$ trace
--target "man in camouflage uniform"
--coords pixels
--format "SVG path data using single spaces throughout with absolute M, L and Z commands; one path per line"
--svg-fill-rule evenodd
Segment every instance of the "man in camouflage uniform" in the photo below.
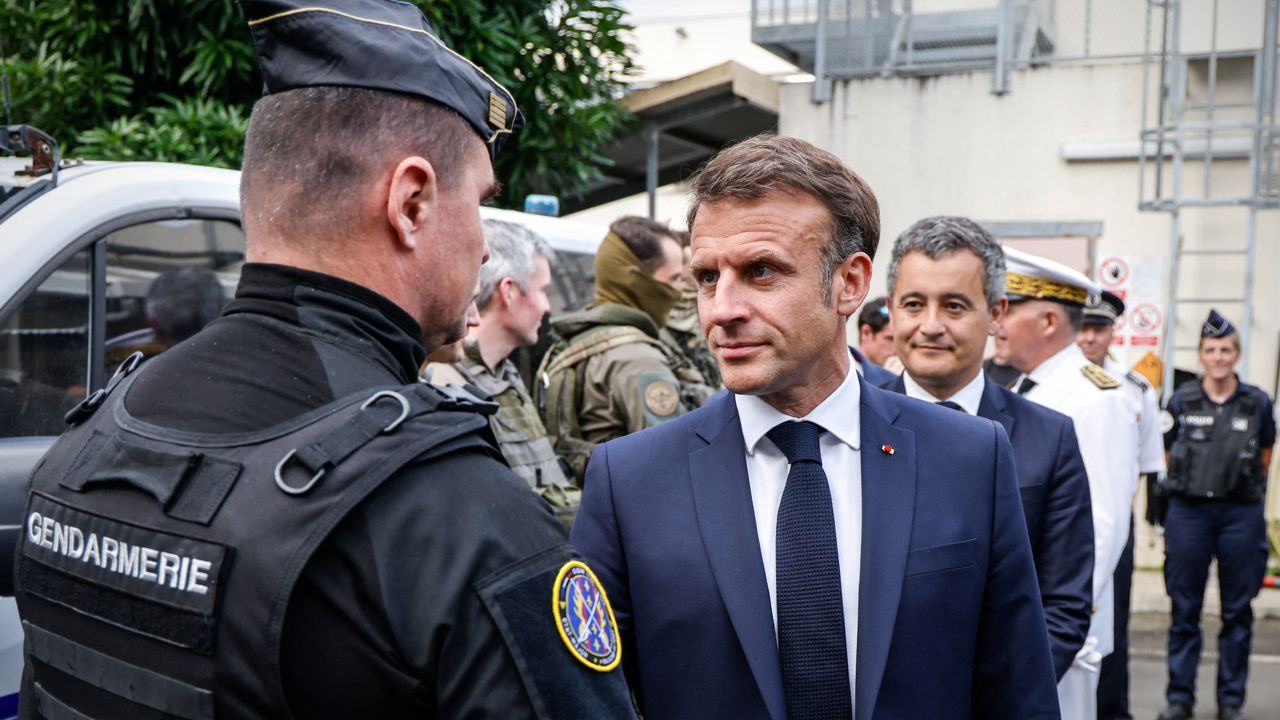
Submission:
M 596 282 L 594 303 L 588 309 L 557 318 L 552 326 L 561 339 L 543 359 L 534 388 L 554 450 L 568 462 L 579 485 L 594 445 L 670 420 L 699 405 L 711 392 L 696 369 L 660 332 L 680 295 L 684 265 L 682 247 L 666 225 L 631 215 L 615 221 L 596 254 Z
M 580 501 L 580 491 L 569 482 L 548 439 L 546 429 L 516 367 L 509 357 L 515 349 L 536 344 L 541 321 L 551 307 L 546 293 L 551 283 L 550 264 L 555 254 L 546 240 L 519 224 L 496 220 L 485 220 L 484 229 L 490 252 L 489 261 L 481 267 L 475 302 L 480 311 L 479 321 L 462 345 L 460 356 L 451 365 L 431 366 L 431 381 L 439 384 L 458 383 L 479 389 L 499 405 L 498 413 L 490 417 L 490 425 L 509 466 L 549 503 L 563 524 L 570 527 Z
M 669 315 L 666 327 L 661 330 L 665 334 L 669 334 L 675 346 L 694 367 L 701 376 L 702 384 L 714 392 L 722 386 L 720 374 L 702 333 L 697 310 L 697 286 L 688 270 L 690 257 L 689 236 L 688 231 L 679 231 L 674 234 L 682 245 L 685 268 L 681 296 Z

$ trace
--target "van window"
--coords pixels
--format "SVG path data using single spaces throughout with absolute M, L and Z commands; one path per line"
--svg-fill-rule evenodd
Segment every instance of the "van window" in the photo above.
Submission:
M 40 284 L 0 326 L 0 437 L 59 435 L 65 427 L 62 416 L 85 396 L 88 383 L 90 297 L 90 250 L 84 250 L 73 255 Z
M 233 296 L 244 257 L 244 235 L 236 222 L 208 219 L 182 219 L 138 224 L 106 236 L 106 288 L 105 377 L 109 377 L 123 360 L 137 350 L 150 357 L 189 337 L 219 315 L 223 306 Z

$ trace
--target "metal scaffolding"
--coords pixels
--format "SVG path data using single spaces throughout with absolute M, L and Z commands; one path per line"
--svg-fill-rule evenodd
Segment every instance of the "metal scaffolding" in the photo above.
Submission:
M 1248 344 L 1254 316 L 1254 271 L 1259 211 L 1280 207 L 1280 128 L 1277 124 L 1277 32 L 1280 21 L 1280 0 L 1263 0 L 1260 43 L 1254 48 L 1221 47 L 1219 35 L 1220 0 L 1149 0 L 1147 11 L 1147 49 L 1144 57 L 1141 149 L 1139 161 L 1141 210 L 1170 213 L 1170 265 L 1163 347 L 1165 398 L 1171 393 L 1176 352 L 1196 347 L 1178 343 L 1179 312 L 1195 312 L 1197 320 L 1212 305 L 1240 308 L 1241 375 L 1248 375 Z M 1200 239 L 1189 247 L 1184 236 L 1183 214 L 1194 209 L 1248 213 L 1243 244 L 1218 237 Z M 1217 268 L 1239 262 L 1240 292 L 1181 294 L 1180 280 L 1186 270 Z M 1184 24 L 1184 5 L 1203 12 L 1212 3 L 1209 26 Z M 1223 178 L 1225 170 L 1239 165 L 1247 159 L 1247 177 L 1243 183 Z M 1208 30 L 1208 38 L 1187 43 L 1188 36 Z M 1226 2 L 1236 13 L 1240 3 Z

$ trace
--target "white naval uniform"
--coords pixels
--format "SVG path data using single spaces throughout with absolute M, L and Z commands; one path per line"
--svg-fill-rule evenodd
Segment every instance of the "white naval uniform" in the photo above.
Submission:
M 1134 377 L 1137 373 L 1127 368 L 1108 354 L 1104 359 L 1104 369 L 1112 377 L 1122 382 L 1124 391 L 1129 395 L 1138 412 L 1139 434 L 1138 469 L 1140 473 L 1163 473 L 1166 469 L 1163 438 L 1159 425 L 1159 402 L 1155 389 L 1143 379 Z
M 1093 720 L 1096 716 L 1096 693 L 1101 661 L 1114 648 L 1114 571 L 1128 539 L 1132 503 L 1138 480 L 1139 430 L 1134 402 L 1123 388 L 1124 379 L 1116 378 L 1119 387 L 1103 389 L 1082 371 L 1093 365 L 1073 342 L 1058 353 L 1043 362 L 1028 375 L 1036 383 L 1024 397 L 1072 417 L 1090 486 L 1094 537 L 1095 561 L 1093 575 L 1094 611 L 1086 642 L 1058 687 L 1063 720 Z

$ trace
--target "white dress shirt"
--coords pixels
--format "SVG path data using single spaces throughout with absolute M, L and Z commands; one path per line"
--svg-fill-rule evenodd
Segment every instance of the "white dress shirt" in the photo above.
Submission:
M 985 372 L 980 370 L 972 380 L 946 400 L 959 405 L 963 411 L 971 415 L 977 415 L 985 388 Z M 907 397 L 935 403 L 944 401 L 934 396 L 913 380 L 909 372 L 903 371 L 903 377 Z
M 862 510 L 860 448 L 860 390 L 858 374 L 851 366 L 842 384 L 809 414 L 799 419 L 786 415 L 754 396 L 736 395 L 735 400 L 741 423 L 746 451 L 746 463 L 758 538 L 777 632 L 776 570 L 776 545 L 778 512 L 789 469 L 786 457 L 765 434 L 779 423 L 805 419 L 825 429 L 819 440 L 823 468 L 828 480 L 832 501 L 840 573 L 848 670 L 851 694 L 855 692 Z

